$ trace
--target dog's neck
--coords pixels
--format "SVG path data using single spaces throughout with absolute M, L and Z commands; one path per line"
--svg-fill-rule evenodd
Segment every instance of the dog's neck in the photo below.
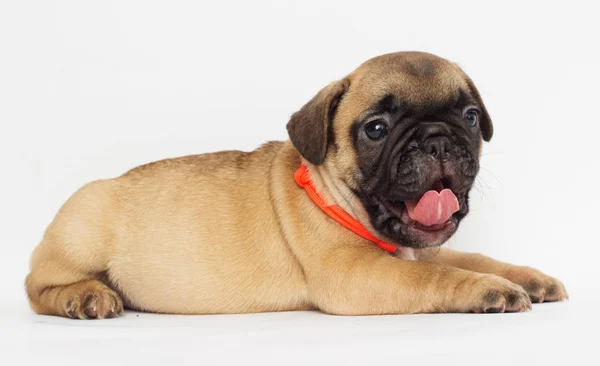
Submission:
M 339 176 L 335 170 L 335 167 L 322 165 L 317 166 L 310 163 L 302 158 L 302 163 L 306 166 L 311 176 L 313 182 L 318 192 L 328 203 L 337 205 L 353 217 L 373 235 L 382 241 L 387 239 L 382 237 L 377 232 L 371 225 L 368 214 L 364 208 L 361 202 L 348 186 L 334 176 Z M 397 255 L 404 259 L 411 260 L 415 260 L 417 255 L 416 251 L 411 248 L 403 247 L 403 250 L 397 251 Z
M 337 205 L 357 220 L 364 226 L 371 231 L 373 229 L 370 225 L 366 211 L 362 207 L 361 203 L 352 191 L 344 184 L 334 177 L 331 173 L 332 167 L 325 167 L 324 165 L 316 166 L 304 161 L 311 175 L 316 188 L 321 195 L 326 199 L 328 203 Z

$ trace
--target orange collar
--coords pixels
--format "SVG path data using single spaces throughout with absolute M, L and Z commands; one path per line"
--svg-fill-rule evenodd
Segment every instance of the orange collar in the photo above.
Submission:
M 340 224 L 361 237 L 374 243 L 382 249 L 390 253 L 396 252 L 397 246 L 393 244 L 380 240 L 374 236 L 362 225 L 354 218 L 338 206 L 333 204 L 327 204 L 325 200 L 317 191 L 306 165 L 302 164 L 299 169 L 295 172 L 294 177 L 298 185 L 304 188 L 311 199 L 324 213 Z

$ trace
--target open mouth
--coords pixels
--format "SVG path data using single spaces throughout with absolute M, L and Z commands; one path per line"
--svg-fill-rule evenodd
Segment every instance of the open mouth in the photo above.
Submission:
M 444 181 L 440 179 L 435 182 L 433 186 L 418 199 L 402 201 L 392 201 L 382 200 L 383 205 L 395 216 L 405 224 L 414 229 L 426 232 L 433 232 L 442 231 L 452 224 L 452 215 L 461 209 L 459 202 L 452 190 L 445 188 Z

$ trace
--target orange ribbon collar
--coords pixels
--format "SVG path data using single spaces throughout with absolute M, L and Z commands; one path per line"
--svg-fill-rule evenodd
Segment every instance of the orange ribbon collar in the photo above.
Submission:
M 328 204 L 325 200 L 317 191 L 306 165 L 302 164 L 299 169 L 295 172 L 294 177 L 298 185 L 304 188 L 311 199 L 322 211 L 334 220 L 359 236 L 372 242 L 382 249 L 390 253 L 396 252 L 397 246 L 393 244 L 380 240 L 374 236 L 362 225 L 354 218 L 338 206 L 333 204 Z

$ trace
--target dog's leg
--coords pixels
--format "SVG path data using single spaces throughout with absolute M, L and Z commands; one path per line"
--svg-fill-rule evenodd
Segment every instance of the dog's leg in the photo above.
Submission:
M 445 248 L 441 248 L 440 250 L 436 249 L 425 253 L 425 259 L 432 262 L 441 263 L 476 272 L 494 274 L 507 279 L 523 287 L 527 292 L 533 302 L 546 302 L 561 301 L 567 299 L 568 295 L 564 286 L 560 281 L 530 267 L 512 265 L 498 261 L 480 254 L 472 253 L 464 253 Z
M 400 260 L 379 251 L 351 250 L 340 250 L 335 253 L 330 252 L 319 260 L 313 275 L 310 266 L 306 267 L 309 295 L 313 304 L 324 312 L 343 315 L 398 314 L 440 312 L 505 312 L 524 311 L 532 307 L 529 297 L 522 287 L 496 275 L 478 273 L 436 263 Z
M 83 319 L 115 317 L 124 311 L 122 301 L 116 293 L 100 281 L 108 269 L 110 252 L 109 247 L 110 237 L 103 228 L 105 224 L 106 207 L 110 200 L 107 196 L 107 183 L 97 182 L 86 186 L 73 195 L 61 209 L 47 230 L 41 243 L 32 254 L 31 271 L 26 280 L 26 288 L 32 310 L 40 314 L 55 315 Z

